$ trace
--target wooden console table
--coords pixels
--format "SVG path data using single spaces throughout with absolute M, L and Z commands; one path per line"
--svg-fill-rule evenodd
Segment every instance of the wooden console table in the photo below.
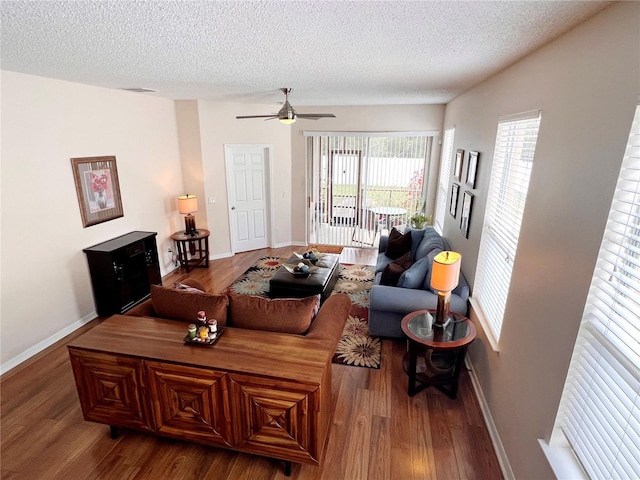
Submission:
M 121 427 L 284 460 L 287 474 L 291 472 L 291 462 L 319 465 L 331 416 L 331 354 L 322 340 L 309 340 L 299 336 L 227 327 L 218 341 L 211 347 L 186 345 L 183 341 L 187 331 L 186 323 L 150 318 L 115 315 L 71 342 L 68 347 L 80 401 L 85 420 L 111 425 L 113 435 Z
M 209 264 L 209 246 L 208 239 L 210 235 L 209 231 L 205 229 L 200 229 L 193 235 L 188 234 L 183 231 L 177 232 L 171 235 L 172 240 L 174 240 L 177 246 L 178 259 L 188 272 L 193 268 L 197 266 L 208 268 Z

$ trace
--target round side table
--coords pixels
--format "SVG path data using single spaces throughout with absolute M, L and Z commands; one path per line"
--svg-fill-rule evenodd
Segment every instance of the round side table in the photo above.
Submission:
M 172 240 L 174 240 L 177 247 L 178 259 L 188 272 L 193 268 L 197 266 L 208 268 L 209 264 L 209 248 L 208 239 L 210 235 L 210 231 L 205 229 L 198 229 L 194 235 L 187 234 L 183 231 L 177 232 L 171 235 Z
M 455 399 L 457 395 L 459 374 L 462 368 L 467 347 L 476 338 L 476 330 L 474 324 L 467 318 L 457 314 L 450 313 L 451 321 L 446 328 L 429 327 L 426 321 L 427 314 L 431 314 L 435 320 L 435 310 L 419 310 L 410 313 L 403 318 L 401 326 L 402 330 L 408 338 L 408 350 L 403 359 L 403 367 L 409 378 L 408 395 L 412 396 L 429 386 L 434 386 L 450 397 Z

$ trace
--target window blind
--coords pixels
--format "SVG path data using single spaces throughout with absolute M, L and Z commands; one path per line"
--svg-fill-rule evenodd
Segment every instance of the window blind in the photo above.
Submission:
M 454 137 L 455 135 L 455 128 L 445 130 L 444 135 L 438 186 L 438 193 L 434 226 L 437 231 L 442 234 L 444 225 L 445 213 L 447 209 L 447 201 L 449 186 Z
M 556 428 L 560 429 L 587 474 L 594 479 L 606 478 L 637 479 L 640 474 L 640 107 L 637 107 L 594 274 L 560 406 Z
M 474 297 L 496 341 L 499 339 L 513 267 L 528 188 L 540 121 L 540 111 L 516 115 L 499 119 L 487 204 L 479 253 L 474 290 Z
M 430 155 L 432 136 L 426 132 L 414 135 L 407 133 L 403 135 L 397 132 L 389 135 L 374 133 L 368 135 L 363 133 L 331 136 L 308 135 L 314 147 L 309 150 L 308 164 L 313 173 L 308 176 L 312 203 L 314 207 L 310 224 L 309 238 L 318 243 L 348 246 L 376 246 L 382 228 L 389 228 L 394 225 L 405 225 L 414 213 L 422 211 L 424 204 L 425 173 L 428 169 L 427 159 Z M 380 214 L 375 214 L 375 208 L 391 208 L 401 213 L 380 220 Z

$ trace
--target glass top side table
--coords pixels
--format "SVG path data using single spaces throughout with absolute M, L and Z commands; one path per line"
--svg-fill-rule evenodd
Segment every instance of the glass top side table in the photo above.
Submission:
M 428 315 L 435 317 L 435 310 L 419 310 L 410 313 L 403 318 L 401 326 L 402 330 L 408 338 L 408 350 L 403 359 L 403 366 L 409 378 L 408 395 L 412 396 L 429 386 L 434 386 L 450 397 L 457 398 L 458 380 L 468 345 L 475 339 L 476 333 L 475 327 L 469 319 L 457 314 L 450 314 L 452 320 L 445 329 L 429 325 Z

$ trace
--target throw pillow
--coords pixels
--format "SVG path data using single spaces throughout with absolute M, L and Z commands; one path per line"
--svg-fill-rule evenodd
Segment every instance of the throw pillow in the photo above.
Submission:
M 422 258 L 410 266 L 410 268 L 403 272 L 398 281 L 398 286 L 404 288 L 419 289 L 423 284 L 430 265 L 428 258 Z
M 423 238 L 420 243 L 417 247 L 414 258 L 423 258 L 430 252 L 435 248 L 439 248 L 441 250 L 446 250 L 445 243 L 445 239 L 438 234 L 433 227 L 427 227 L 424 232 Z
M 410 253 L 409 251 L 396 260 L 388 264 L 382 271 L 380 282 L 381 285 L 396 286 L 401 276 L 411 265 L 411 260 Z
M 392 262 L 385 267 L 382 271 L 381 275 L 380 284 L 390 286 L 396 286 L 401 276 L 404 272 L 406 270 L 399 265 Z
M 423 289 L 431 291 L 433 293 L 438 293 L 432 289 L 430 284 L 431 282 L 432 267 L 433 261 L 436 256 L 444 250 L 439 248 L 435 248 L 428 253 L 426 258 L 429 266 L 424 281 L 423 285 Z
M 249 329 L 295 334 L 304 334 L 309 328 L 320 303 L 319 295 L 298 299 L 271 299 L 263 297 L 246 295 L 230 295 L 229 321 L 232 326 Z
M 189 291 L 169 288 L 157 285 L 151 285 L 151 300 L 156 317 L 177 320 L 193 323 L 196 319 L 198 311 L 205 311 L 208 319 L 213 319 L 217 320 L 219 325 L 224 326 L 227 321 L 227 315 L 228 299 L 226 294 L 213 294 Z
M 404 233 L 411 232 L 412 239 L 411 246 L 411 255 L 412 259 L 417 259 L 423 257 L 418 256 L 416 252 L 421 242 L 424 235 L 425 231 L 424 229 L 415 229 L 409 226 L 407 226 L 404 231 Z
M 411 243 L 412 239 L 411 232 L 406 232 L 403 236 L 394 226 L 389 235 L 386 252 L 387 256 L 393 259 L 397 259 L 406 253 L 411 251 Z

